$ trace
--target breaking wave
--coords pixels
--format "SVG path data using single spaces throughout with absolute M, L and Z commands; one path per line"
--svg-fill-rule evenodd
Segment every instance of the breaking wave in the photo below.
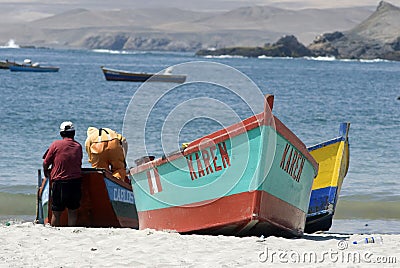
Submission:
M 21 47 L 17 44 L 16 44 L 14 39 L 10 39 L 5 46 L 0 46 L 0 48 L 19 48 Z

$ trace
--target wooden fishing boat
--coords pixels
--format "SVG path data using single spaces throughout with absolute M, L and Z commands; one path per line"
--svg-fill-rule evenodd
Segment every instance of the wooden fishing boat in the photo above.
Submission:
M 15 65 L 10 65 L 9 67 L 10 71 L 15 72 L 57 72 L 59 71 L 59 67 L 53 66 L 44 66 L 32 64 L 33 65 L 27 65 L 23 64 L 21 65 L 17 64 Z
M 103 169 L 89 168 L 82 168 L 82 194 L 81 205 L 78 211 L 78 215 L 77 226 L 90 227 L 121 227 L 138 228 L 138 220 L 133 192 L 130 183 L 122 181 L 112 176 L 110 172 Z M 38 202 L 37 221 L 41 223 L 49 223 L 52 214 L 51 207 L 51 200 L 50 195 L 51 183 L 46 179 L 39 183 L 41 186 L 38 192 Z M 67 211 L 65 210 L 62 215 L 61 220 L 61 225 L 66 227 L 68 222 L 67 215 Z M 38 178 L 41 180 L 40 169 Z
M 308 212 L 306 222 L 305 232 L 311 233 L 318 231 L 326 231 L 330 229 L 341 187 L 349 167 L 349 144 L 348 135 L 350 123 L 341 123 L 340 125 L 338 137 L 307 148 L 311 154 L 319 164 L 319 172 L 313 184 Z
M 177 75 L 169 73 L 160 74 L 158 73 L 149 73 L 131 72 L 120 70 L 112 69 L 101 66 L 104 76 L 107 81 L 118 81 L 141 82 L 147 82 L 145 81 L 154 82 L 161 82 L 180 83 L 184 83 L 186 79 L 186 75 Z
M 173 230 L 182 233 L 217 234 L 242 236 L 251 235 L 268 235 L 299 236 L 303 234 L 313 180 L 318 171 L 318 165 L 299 138 L 272 114 L 274 96 L 268 95 L 265 99 L 264 111 L 240 122 L 191 142 L 185 149 L 140 165 L 131 169 L 131 179 L 134 191 L 139 220 L 139 229 Z

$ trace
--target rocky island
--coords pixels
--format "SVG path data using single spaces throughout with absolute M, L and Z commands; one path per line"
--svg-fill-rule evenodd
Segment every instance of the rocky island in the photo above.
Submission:
M 297 57 L 314 56 L 313 52 L 298 41 L 296 37 L 291 35 L 281 37 L 276 43 L 270 44 L 266 44 L 262 47 L 233 47 L 217 49 L 210 49 L 200 50 L 196 52 L 196 55 L 201 56 L 214 56 L 227 55 L 249 57 L 257 57 L 261 56 L 276 57 Z

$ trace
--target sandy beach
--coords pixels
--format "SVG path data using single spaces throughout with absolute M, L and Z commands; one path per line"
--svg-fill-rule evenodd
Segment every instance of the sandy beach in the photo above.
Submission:
M 148 230 L 70 227 L 57 228 L 28 222 L 24 223 L 9 222 L 0 226 L 0 267 L 265 267 L 272 264 L 282 266 L 294 266 L 333 267 L 337 266 L 354 267 L 374 266 L 397 267 L 400 262 L 400 235 L 381 235 L 384 243 L 362 244 L 352 244 L 352 242 L 370 236 L 366 235 L 331 234 L 325 233 L 306 235 L 301 238 L 289 239 L 278 237 L 238 237 L 191 235 L 183 235 L 176 233 Z M 374 238 L 380 234 L 373 234 Z

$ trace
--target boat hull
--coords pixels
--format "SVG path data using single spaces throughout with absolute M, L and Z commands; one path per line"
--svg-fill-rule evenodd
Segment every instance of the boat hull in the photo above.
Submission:
M 116 81 L 139 82 L 144 82 L 148 81 L 155 82 L 163 82 L 180 83 L 184 83 L 186 79 L 185 75 L 162 74 L 141 73 L 137 73 L 118 70 L 101 67 L 106 80 L 109 81 Z
M 131 170 L 133 186 L 137 203 L 140 229 L 172 230 L 183 233 L 192 233 L 238 235 L 265 235 L 302 236 L 309 202 L 312 183 L 318 168 L 316 163 L 300 140 L 287 128 L 266 108 L 266 111 L 227 128 L 216 132 L 190 143 L 183 153 L 179 153 L 147 163 Z M 271 95 L 265 103 L 272 108 Z
M 140 224 L 142 228 L 150 228 L 160 230 L 176 230 L 182 233 L 195 233 L 200 234 L 248 236 L 249 235 L 266 235 L 297 236 L 301 235 L 301 229 L 304 228 L 305 214 L 303 211 L 264 191 L 252 191 L 239 193 L 214 200 L 209 200 L 203 203 L 210 203 L 209 205 L 195 204 L 183 207 L 172 207 L 163 209 L 139 212 Z
M 310 152 L 319 164 L 319 173 L 314 181 L 310 199 L 310 203 L 306 223 L 305 231 L 309 233 L 320 231 L 326 231 L 330 229 L 341 187 L 348 170 L 349 164 L 349 146 L 348 135 L 350 123 L 341 123 L 339 130 L 339 137 L 330 140 L 308 148 Z
M 10 65 L 9 67 L 10 71 L 15 72 L 57 72 L 59 71 L 59 67 L 45 66 L 34 66 L 16 65 Z
M 130 185 L 115 178 L 108 172 L 102 169 L 86 168 L 82 172 L 82 196 L 80 206 L 78 210 L 78 215 L 77 226 L 90 227 L 119 227 L 138 228 L 138 218 L 132 189 Z M 44 223 L 48 223 L 52 216 L 50 192 L 51 186 L 47 180 L 43 184 L 43 190 L 39 192 L 39 198 L 42 202 L 43 210 Z M 66 209 L 61 216 L 61 226 L 67 226 L 68 221 Z

